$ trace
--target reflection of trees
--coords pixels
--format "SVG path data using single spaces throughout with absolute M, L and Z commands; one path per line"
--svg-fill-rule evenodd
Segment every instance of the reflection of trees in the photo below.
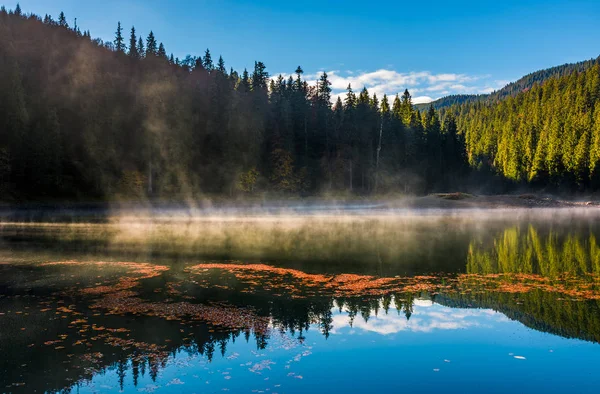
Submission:
M 538 331 L 546 332 L 568 338 L 575 338 L 600 343 L 600 301 L 574 301 L 561 298 L 558 294 L 536 290 L 531 292 L 515 295 L 515 294 L 491 292 L 480 294 L 467 294 L 454 293 L 435 296 L 435 302 L 451 307 L 464 308 L 483 308 L 496 310 L 510 318 Z
M 225 301 L 235 306 L 251 306 L 257 315 L 271 318 L 275 333 L 261 334 L 246 329 L 232 330 L 216 330 L 204 324 L 198 324 L 182 333 L 180 322 L 163 320 L 146 316 L 88 316 L 90 325 L 127 328 L 133 340 L 140 343 L 165 344 L 164 351 L 152 353 L 133 348 L 117 349 L 99 341 L 91 343 L 92 348 L 65 343 L 66 350 L 58 352 L 52 347 L 37 346 L 28 348 L 34 336 L 36 342 L 53 341 L 58 333 L 75 333 L 62 318 L 47 322 L 45 317 L 32 313 L 36 305 L 24 298 L 12 306 L 10 299 L 0 299 L 0 310 L 16 310 L 31 306 L 30 315 L 21 323 L 2 327 L 0 338 L 12 338 L 0 342 L 0 350 L 5 356 L 0 359 L 0 379 L 0 388 L 19 381 L 28 382 L 21 392 L 54 392 L 73 386 L 108 368 L 115 368 L 120 386 L 130 382 L 137 386 L 141 377 L 150 376 L 153 380 L 167 364 L 170 356 L 181 352 L 203 355 L 209 362 L 215 357 L 226 357 L 228 346 L 238 340 L 255 343 L 258 349 L 266 349 L 277 331 L 303 341 L 307 331 L 317 329 L 326 339 L 332 330 L 333 308 L 346 311 L 351 327 L 359 318 L 367 322 L 373 314 L 389 313 L 394 307 L 409 320 L 414 312 L 415 299 L 425 294 L 405 293 L 388 293 L 381 296 L 357 296 L 339 297 L 314 288 L 296 299 L 280 290 L 267 289 L 266 282 L 249 292 L 239 291 L 245 289 L 241 282 L 231 281 L 226 289 L 189 283 L 179 288 L 192 300 Z M 480 274 L 512 273 L 535 274 L 552 278 L 568 273 L 585 278 L 586 274 L 600 274 L 600 248 L 591 227 L 575 233 L 562 231 L 558 228 L 542 228 L 529 225 L 510 227 L 497 234 L 490 240 L 460 242 L 453 250 L 452 259 L 459 255 L 464 264 L 466 250 L 466 272 Z M 560 294 L 535 289 L 523 294 L 493 292 L 462 294 L 454 292 L 440 295 L 431 295 L 433 301 L 452 307 L 473 307 L 494 309 L 536 330 L 600 343 L 600 301 L 577 302 L 562 298 Z M 173 267 L 171 271 L 140 286 L 141 298 L 164 297 L 152 293 L 157 287 L 166 287 L 167 283 L 182 283 L 181 271 Z M 67 354 L 72 354 L 74 361 L 84 354 L 99 352 L 105 355 L 94 368 L 64 368 L 70 362 Z M 320 261 L 311 266 L 312 272 L 326 272 Z M 78 301 L 78 310 L 85 311 L 88 306 L 84 298 Z M 357 272 L 362 269 L 350 264 L 346 272 Z M 32 269 L 30 275 L 43 279 L 40 272 Z M 37 289 L 43 298 L 52 291 Z M 299 245 L 304 247 L 311 237 L 307 235 Z M 28 337 L 18 330 L 26 325 Z M 383 254 L 383 259 L 401 256 Z M 440 256 L 432 256 L 430 261 L 440 261 Z M 65 277 L 63 285 L 68 285 L 69 279 Z M 94 275 L 89 280 L 96 282 Z
M 14 381 L 14 375 L 24 375 L 21 379 L 28 382 L 27 391 L 54 392 L 66 387 L 76 387 L 76 383 L 92 378 L 94 374 L 107 368 L 115 368 L 119 385 L 131 382 L 137 386 L 141 377 L 148 376 L 155 380 L 160 371 L 168 364 L 169 356 L 183 352 L 191 355 L 200 354 L 210 361 L 215 357 L 226 357 L 228 345 L 240 339 L 255 342 L 258 349 L 268 348 L 271 334 L 263 335 L 247 330 L 214 330 L 209 326 L 201 324 L 186 326 L 185 333 L 180 333 L 181 325 L 179 321 L 169 321 L 141 316 L 131 319 L 126 316 L 90 316 L 90 324 L 109 327 L 123 327 L 130 330 L 129 334 L 136 342 L 153 343 L 167 343 L 164 352 L 146 353 L 137 349 L 116 349 L 100 342 L 93 342 L 90 350 L 65 343 L 67 348 L 64 352 L 56 353 L 53 348 L 35 347 L 23 357 L 23 349 L 27 347 L 26 342 L 10 344 L 0 343 L 0 350 L 7 355 L 0 363 L 0 369 L 10 371 L 0 379 L 4 387 Z M 600 342 L 600 302 L 577 302 L 561 300 L 559 294 L 536 291 L 523 294 L 493 293 L 462 295 L 456 293 L 432 296 L 435 302 L 452 307 L 475 307 L 496 309 L 509 317 L 537 330 L 564 336 Z M 275 330 L 291 336 L 302 342 L 307 331 L 315 328 L 327 338 L 332 328 L 332 310 L 338 308 L 347 312 L 351 324 L 356 319 L 362 319 L 366 322 L 374 314 L 390 313 L 394 307 L 409 320 L 414 310 L 415 299 L 425 297 L 429 295 L 408 293 L 388 294 L 383 297 L 337 297 L 318 295 L 294 300 L 270 297 L 266 294 L 246 294 L 244 300 L 236 300 L 242 305 L 251 305 L 262 315 L 271 317 Z M 102 352 L 105 356 L 95 368 L 91 370 L 64 369 L 65 354 L 73 354 L 77 357 L 88 352 Z M 61 318 L 51 322 L 50 333 L 70 333 Z M 40 326 L 35 334 L 41 342 L 56 338 L 42 329 L 48 326 Z M 17 366 L 28 363 L 23 369 Z M 84 303 L 78 309 L 86 308 Z M 221 296 L 227 298 L 225 291 Z
M 538 229 L 532 225 L 526 226 L 515 226 L 507 229 L 494 238 L 492 244 L 479 242 L 471 242 L 467 259 L 467 272 L 479 274 L 514 273 L 537 274 L 548 277 L 554 277 L 566 273 L 575 275 L 594 274 L 600 274 L 600 249 L 594 233 L 590 230 L 573 233 L 550 229 Z

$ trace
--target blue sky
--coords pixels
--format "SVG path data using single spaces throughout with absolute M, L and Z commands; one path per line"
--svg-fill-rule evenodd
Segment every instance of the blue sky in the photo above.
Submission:
M 174 56 L 197 55 L 210 48 L 214 58 L 223 55 L 227 65 L 239 70 L 252 67 L 254 60 L 263 60 L 271 74 L 290 73 L 301 64 L 310 79 L 316 79 L 317 73 L 324 70 L 331 75 L 335 92 L 342 92 L 350 82 L 356 91 L 365 86 L 378 93 L 391 95 L 408 88 L 419 102 L 454 93 L 482 93 L 501 87 L 506 83 L 538 69 L 591 58 L 600 55 L 600 0 L 460 1 L 406 1 L 308 0 L 292 2 L 269 0 L 182 0 L 178 1 L 154 0 L 21 0 L 23 11 L 56 16 L 63 10 L 71 23 L 76 16 L 80 27 L 91 30 L 92 36 L 112 41 L 117 21 L 121 21 L 127 33 L 132 25 L 145 36 L 151 29 Z M 6 4 L 8 8 L 14 8 L 14 4 Z

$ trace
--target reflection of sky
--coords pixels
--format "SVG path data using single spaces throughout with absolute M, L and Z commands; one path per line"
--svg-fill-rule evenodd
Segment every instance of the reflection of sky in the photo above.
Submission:
M 404 314 L 392 308 L 387 314 L 383 312 L 383 305 L 381 305 L 379 313 L 370 317 L 367 322 L 360 315 L 356 317 L 350 328 L 350 318 L 347 309 L 343 309 L 341 313 L 337 313 L 334 317 L 332 334 L 352 335 L 358 332 L 368 332 L 387 335 L 405 331 L 429 333 L 438 330 L 451 330 L 464 329 L 486 325 L 490 327 L 495 322 L 500 322 L 509 320 L 503 315 L 490 310 L 466 309 L 450 309 L 426 300 L 415 300 L 413 315 L 408 321 Z
M 327 340 L 315 325 L 307 332 L 304 344 L 273 331 L 267 349 L 258 351 L 253 340 L 247 343 L 240 337 L 228 347 L 225 358 L 216 352 L 213 362 L 209 364 L 203 356 L 179 353 L 160 374 L 155 383 L 147 377 L 141 378 L 138 390 L 133 387 L 130 370 L 126 378 L 125 392 L 187 393 L 224 392 L 271 393 L 342 393 L 395 392 L 425 393 L 442 391 L 446 393 L 481 393 L 531 392 L 560 393 L 569 392 L 596 393 L 600 383 L 596 365 L 600 355 L 600 345 L 560 337 L 531 330 L 497 312 L 481 309 L 453 309 L 417 299 L 410 320 L 393 308 L 386 314 L 382 309 L 365 321 L 359 313 L 351 328 L 347 310 L 333 309 L 333 327 Z M 118 392 L 116 371 L 110 371 L 104 375 L 95 377 L 91 385 L 82 387 L 80 392 Z

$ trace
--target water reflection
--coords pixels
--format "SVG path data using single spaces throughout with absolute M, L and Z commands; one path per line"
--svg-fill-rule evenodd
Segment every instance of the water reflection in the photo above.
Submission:
M 600 353 L 600 286 L 597 224 L 593 221 L 492 222 L 483 227 L 467 221 L 444 221 L 439 228 L 432 223 L 395 223 L 387 218 L 383 223 L 363 221 L 374 240 L 372 244 L 351 225 L 348 229 L 316 228 L 311 236 L 308 223 L 258 228 L 266 244 L 254 244 L 248 254 L 265 260 L 205 260 L 206 256 L 240 256 L 247 241 L 222 238 L 222 224 L 216 229 L 159 230 L 163 237 L 146 233 L 126 235 L 103 224 L 74 226 L 6 225 L 0 230 L 3 242 L 0 269 L 0 351 L 7 356 L 0 360 L 0 388 L 7 392 L 39 392 L 182 391 L 237 391 L 306 392 L 373 390 L 366 377 L 376 369 L 388 373 L 377 382 L 379 391 L 409 390 L 426 392 L 462 384 L 460 392 L 478 392 L 477 380 L 464 381 L 465 373 L 475 373 L 487 384 L 498 379 L 488 371 L 508 371 L 524 381 L 524 389 L 560 392 L 573 389 L 588 392 L 600 382 L 592 377 L 593 361 Z M 352 241 L 341 240 L 331 243 L 335 234 L 360 242 L 349 251 L 344 251 Z M 280 247 L 274 239 L 282 232 L 293 240 Z M 296 249 L 318 245 L 294 262 Z M 403 385 L 392 378 L 399 369 L 407 372 Z M 234 225 L 229 234 L 240 234 L 249 227 Z M 189 232 L 198 232 L 189 245 L 181 244 Z M 501 383 L 487 391 L 506 391 Z M 351 382 L 342 378 L 350 373 L 357 378 Z M 570 379 L 544 378 L 548 373 Z M 351 261 L 332 261 L 351 254 Z M 441 243 L 438 252 L 425 250 Z M 440 373 L 441 380 L 432 379 L 430 373 Z M 522 360 L 526 366 L 510 364 Z M 579 370 L 571 369 L 578 359 Z
M 600 273 L 600 246 L 596 237 L 596 232 L 591 229 L 582 229 L 575 231 L 569 227 L 558 227 L 539 228 L 530 224 L 513 226 L 502 231 L 490 242 L 471 242 L 467 261 L 467 272 L 481 274 L 508 273 L 516 273 L 537 274 L 548 277 L 556 277 L 562 274 L 568 274 L 581 277 L 589 275 L 596 275 Z

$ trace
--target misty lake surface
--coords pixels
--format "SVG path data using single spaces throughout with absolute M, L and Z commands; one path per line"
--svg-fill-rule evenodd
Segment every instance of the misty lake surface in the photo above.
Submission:
M 451 393 L 564 392 L 597 393 L 600 381 L 600 213 L 597 209 L 418 211 L 386 211 L 373 206 L 355 209 L 276 212 L 204 211 L 180 210 L 116 212 L 110 215 L 59 215 L 15 216 L 0 222 L 0 392 L 13 393 L 284 393 L 447 392 Z

